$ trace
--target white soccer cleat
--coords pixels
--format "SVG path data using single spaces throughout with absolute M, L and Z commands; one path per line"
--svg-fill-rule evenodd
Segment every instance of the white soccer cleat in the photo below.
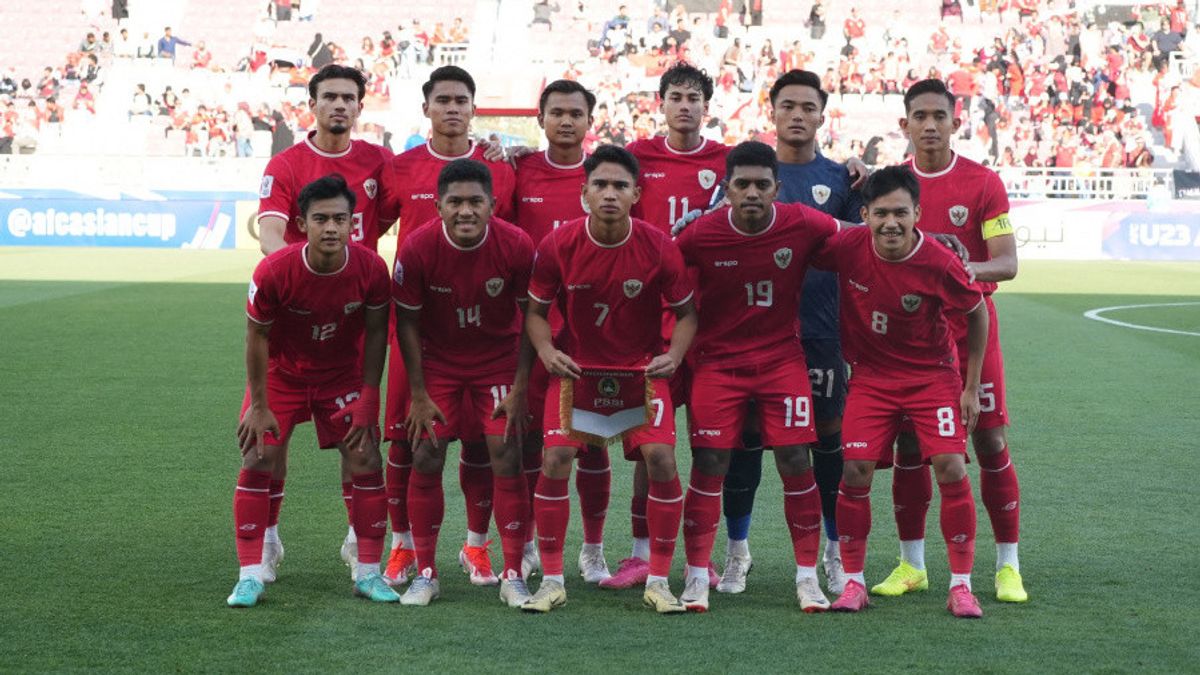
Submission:
M 748 553 L 744 555 L 734 554 L 727 555 L 722 576 L 716 587 L 717 592 L 735 594 L 744 592 L 746 587 L 746 579 L 752 567 L 752 558 Z
M 284 548 L 281 541 L 264 542 L 262 562 L 262 571 L 261 580 L 265 583 L 272 583 L 276 581 L 278 567 L 284 558 Z
M 533 575 L 541 571 L 541 565 L 539 552 L 536 545 L 531 546 L 527 543 L 522 555 L 521 571 L 522 577 L 527 580 Z
M 829 555 L 826 548 L 826 554 L 823 558 L 823 567 L 826 578 L 826 586 L 830 594 L 837 595 L 841 595 L 844 591 L 847 578 L 843 566 L 842 561 L 839 555 Z
M 428 606 L 432 601 L 440 596 L 440 589 L 439 580 L 432 576 L 432 569 L 426 567 L 420 574 L 416 576 L 406 591 L 400 598 L 400 604 L 407 606 Z
M 611 575 L 601 547 L 584 545 L 579 554 L 579 567 L 580 575 L 586 583 L 598 583 L 612 576 Z
M 829 609 L 830 603 L 821 590 L 818 581 L 815 577 L 807 577 L 796 583 L 796 591 L 797 599 L 802 610 L 807 613 L 823 612 Z
M 348 533 L 341 546 L 340 552 L 340 556 L 343 562 L 349 567 L 352 581 L 358 582 L 357 573 L 357 557 L 358 553 L 357 544 L 357 540 L 352 540 Z
M 513 578 L 508 578 L 502 579 L 500 583 L 499 596 L 502 601 L 510 608 L 521 608 L 532 596 L 524 580 L 514 575 Z
M 709 586 L 708 579 L 700 577 L 693 577 L 688 579 L 683 592 L 679 598 L 679 600 L 689 612 L 706 613 L 709 608 Z

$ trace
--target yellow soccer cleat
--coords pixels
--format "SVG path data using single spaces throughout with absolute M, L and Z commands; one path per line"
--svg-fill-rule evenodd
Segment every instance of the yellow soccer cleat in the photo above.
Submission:
M 1018 571 L 1010 564 L 1006 564 L 997 572 L 995 581 L 996 589 L 996 596 L 999 601 L 1006 602 L 1020 603 L 1027 602 L 1028 596 L 1023 586 L 1022 578 Z
M 658 614 L 666 614 L 685 613 L 687 609 L 682 602 L 672 594 L 666 581 L 653 581 L 646 584 L 643 596 L 643 603 L 648 607 L 653 608 Z
M 929 586 L 927 571 L 919 570 L 904 560 L 900 560 L 899 564 L 884 581 L 871 588 L 871 594 L 894 597 L 910 592 L 927 590 Z
M 537 592 L 520 606 L 521 610 L 526 612 L 547 613 L 566 604 L 567 598 L 564 586 L 559 581 L 543 579 Z

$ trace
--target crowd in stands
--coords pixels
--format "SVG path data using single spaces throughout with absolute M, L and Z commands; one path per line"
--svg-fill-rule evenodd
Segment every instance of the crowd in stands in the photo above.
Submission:
M 898 95 L 914 82 L 927 77 L 943 78 L 960 100 L 962 125 L 956 147 L 964 154 L 996 166 L 1098 167 L 1149 166 L 1155 141 L 1178 146 L 1177 123 L 1199 113 L 1200 77 L 1182 78 L 1170 55 L 1200 56 L 1200 35 L 1181 0 L 1174 5 L 1146 4 L 1121 21 L 1096 24 L 1061 0 L 980 0 L 965 13 L 959 0 L 941 0 L 941 23 L 918 34 L 899 16 L 863 16 L 853 6 L 841 26 L 828 26 L 826 0 L 813 0 L 804 26 L 790 43 L 776 45 L 763 29 L 760 0 L 723 0 L 715 14 L 690 13 L 682 6 L 656 6 L 642 17 L 623 7 L 606 19 L 589 13 L 584 0 L 538 0 L 533 7 L 530 30 L 573 31 L 589 35 L 586 53 L 562 70 L 547 65 L 547 78 L 576 78 L 596 92 L 599 102 L 592 142 L 626 142 L 666 132 L 654 100 L 656 77 L 678 59 L 691 61 L 714 75 L 716 90 L 705 135 L 731 144 L 749 138 L 774 142 L 767 90 L 778 75 L 794 67 L 817 71 L 831 96 L 822 137 L 823 153 L 840 160 L 854 154 L 870 165 L 901 161 L 909 146 L 895 123 L 902 110 Z M 46 67 L 40 76 L 21 77 L 10 68 L 0 75 L 0 107 L 3 111 L 0 153 L 22 145 L 45 125 L 61 124 L 67 115 L 94 114 L 107 63 L 112 59 L 168 60 L 176 69 L 250 73 L 278 96 L 252 103 L 225 95 L 203 99 L 184 88 L 132 92 L 128 116 L 164 116 L 167 128 L 186 134 L 186 153 L 210 156 L 249 156 L 253 132 L 270 131 L 277 151 L 313 124 L 301 96 L 284 96 L 291 87 L 303 87 L 313 72 L 330 61 L 358 67 L 368 76 L 367 110 L 388 107 L 394 83 L 419 77 L 440 45 L 469 43 L 468 27 L 461 18 L 428 29 L 416 18 L 352 44 L 339 44 L 316 33 L 308 46 L 293 45 L 295 57 L 281 57 L 263 33 L 238 63 L 216 63 L 202 39 L 186 40 L 166 28 L 157 39 L 146 32 L 135 38 L 122 26 L 117 35 L 88 33 L 57 67 Z M 311 19 L 317 2 L 269 2 L 270 21 Z M 886 123 L 860 129 L 853 118 L 863 107 L 881 112 Z M 377 142 L 391 137 L 380 126 L 365 124 L 364 135 Z

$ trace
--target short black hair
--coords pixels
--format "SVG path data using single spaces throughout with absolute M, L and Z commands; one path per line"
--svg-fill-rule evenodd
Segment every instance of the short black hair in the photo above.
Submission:
M 636 182 L 639 176 L 639 163 L 632 153 L 620 146 L 609 144 L 597 146 L 592 154 L 586 158 L 583 165 L 586 177 L 590 177 L 594 170 L 602 163 L 614 163 L 620 165 L 629 172 Z
M 705 70 L 700 69 L 686 62 L 680 61 L 673 65 L 662 74 L 659 83 L 659 98 L 665 98 L 667 90 L 671 85 L 697 88 L 702 91 L 704 101 L 711 101 L 714 90 L 714 84 L 712 79 Z
M 422 86 L 423 97 L 427 100 L 431 94 L 435 85 L 439 82 L 448 81 L 461 82 L 466 86 L 473 100 L 476 93 L 476 84 L 471 75 L 463 68 L 456 66 L 449 65 L 437 68 L 431 72 L 428 79 Z
M 875 200 L 899 189 L 908 192 L 911 196 L 914 204 L 919 204 L 920 196 L 920 189 L 918 179 L 907 166 L 888 166 L 872 173 L 860 191 L 864 205 L 868 205 Z
M 818 92 L 822 111 L 826 108 L 829 93 L 823 90 L 820 77 L 816 73 L 806 70 L 792 69 L 780 76 L 773 84 L 770 89 L 769 96 L 772 106 L 776 104 L 777 98 L 782 89 L 788 86 L 797 85 L 811 87 Z
M 332 173 L 309 183 L 302 188 L 298 197 L 298 207 L 302 218 L 306 217 L 311 204 L 315 201 L 335 198 L 341 196 L 347 200 L 350 212 L 353 213 L 356 203 L 356 198 L 353 192 L 349 188 L 345 179 L 341 174 Z
M 936 94 L 944 96 L 948 102 L 951 112 L 955 109 L 956 97 L 948 89 L 943 81 L 939 79 L 926 79 L 915 83 L 905 92 L 903 99 L 906 113 L 910 111 L 912 101 L 918 96 L 925 94 Z
M 476 160 L 464 158 L 451 161 L 443 167 L 438 176 L 437 189 L 439 200 L 451 183 L 475 182 L 480 184 L 490 197 L 493 192 L 493 182 L 491 173 L 487 166 Z
M 754 141 L 745 141 L 732 148 L 727 155 L 726 159 L 725 176 L 727 181 L 731 178 L 736 167 L 743 166 L 749 166 L 769 168 L 774 178 L 778 179 L 778 162 L 775 150 L 765 143 Z
M 361 102 L 365 96 L 366 90 L 366 77 L 362 72 L 355 68 L 332 63 L 325 66 L 309 80 L 308 87 L 310 98 L 314 100 L 317 98 L 318 86 L 323 81 L 334 79 L 345 79 L 353 81 L 357 85 L 358 99 Z
M 539 100 L 539 113 L 544 113 L 547 102 L 550 95 L 555 93 L 568 95 L 576 93 L 583 94 L 586 103 L 589 116 L 593 113 L 596 102 L 596 96 L 580 83 L 572 80 L 560 79 L 547 84 L 541 93 Z

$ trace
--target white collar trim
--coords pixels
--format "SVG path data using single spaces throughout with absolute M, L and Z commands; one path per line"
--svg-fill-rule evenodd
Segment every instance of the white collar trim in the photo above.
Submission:
M 350 254 L 350 247 L 348 243 L 345 250 L 346 255 L 342 266 L 335 271 L 326 273 L 318 272 L 310 266 L 307 257 L 307 253 L 309 246 L 307 242 L 302 249 L 302 259 L 307 270 L 314 275 L 325 277 L 338 275 L 348 266 Z
M 490 230 L 490 222 L 485 223 L 483 237 L 475 245 L 468 247 L 461 246 L 456 243 L 449 234 L 448 228 L 443 220 L 442 225 L 443 234 L 447 242 L 454 248 L 460 251 L 472 251 L 477 250 L 487 241 Z
M 670 146 L 669 137 L 664 137 L 664 146 L 667 150 L 669 152 L 676 155 L 692 155 L 698 153 L 704 149 L 709 142 L 707 138 L 701 137 L 701 142 L 697 147 L 690 150 L 678 150 Z
M 311 151 L 322 157 L 329 158 L 340 158 L 349 154 L 353 148 L 353 139 L 345 150 L 339 153 L 332 153 L 326 152 L 318 148 L 312 140 L 315 137 L 316 131 L 306 135 L 304 141 Z
M 633 233 L 634 223 L 633 219 L 629 217 L 630 225 L 629 230 L 625 238 L 619 242 L 614 244 L 605 244 L 597 241 L 590 231 L 591 216 L 589 215 L 585 223 L 585 230 L 592 243 L 599 247 L 608 249 L 617 248 L 623 245 L 629 241 Z
M 944 169 L 940 171 L 931 173 L 926 173 L 919 170 L 917 164 L 915 154 L 912 159 L 911 164 L 912 171 L 918 176 L 924 178 L 935 178 L 943 176 L 951 172 L 956 166 L 958 155 L 952 151 L 952 159 L 948 166 Z
M 439 159 L 447 161 L 452 161 L 458 159 L 469 158 L 474 152 L 477 144 L 472 140 L 466 153 L 462 155 L 452 156 L 443 155 L 435 151 L 431 141 L 427 141 L 426 144 L 427 151 L 433 156 Z
M 583 153 L 583 157 L 578 163 L 570 165 L 565 165 L 556 163 L 550 159 L 548 151 L 542 151 L 546 163 L 550 166 L 556 169 L 568 170 L 569 169 L 577 169 L 583 165 L 587 158 L 587 153 Z
M 773 202 L 771 205 L 771 218 L 767 227 L 760 231 L 752 233 L 741 230 L 737 227 L 732 218 L 732 214 L 733 210 L 732 205 L 727 213 L 727 219 L 734 232 L 742 236 L 749 237 L 755 237 L 763 235 L 772 229 L 777 219 L 777 211 L 776 206 Z
M 889 260 L 880 255 L 872 239 L 871 246 L 872 250 L 876 256 L 881 260 L 888 263 L 903 263 L 913 258 L 922 246 L 925 240 L 925 235 L 919 230 L 914 227 L 914 231 L 918 234 L 918 239 L 916 244 L 911 252 L 902 258 L 897 260 Z

